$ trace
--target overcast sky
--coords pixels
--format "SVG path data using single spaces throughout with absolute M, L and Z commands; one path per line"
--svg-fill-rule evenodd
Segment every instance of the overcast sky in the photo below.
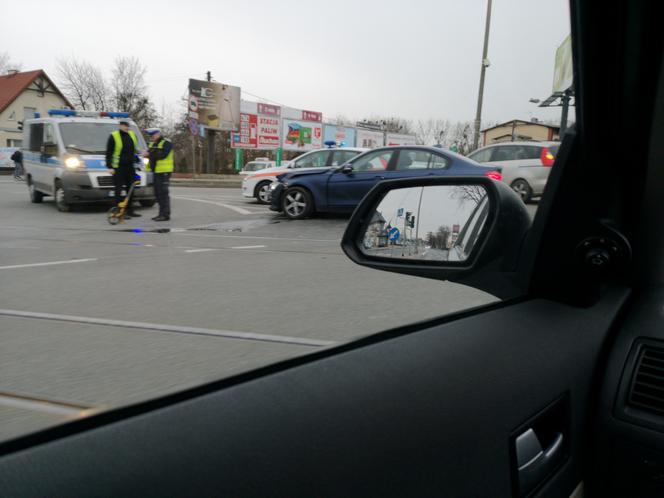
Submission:
M 413 119 L 433 117 L 455 120 L 473 120 L 476 106 L 486 6 L 486 0 L 337 0 L 330 2 L 296 2 L 255 0 L 123 1 L 103 2 L 63 0 L 50 2 L 25 0 L 2 3 L 3 24 L 0 33 L 0 51 L 8 51 L 13 60 L 22 62 L 24 70 L 42 68 L 55 78 L 56 58 L 72 56 L 94 62 L 108 74 L 116 55 L 135 55 L 148 66 L 147 83 L 159 111 L 164 104 L 173 108 L 185 91 L 188 77 L 202 78 L 209 69 L 216 81 L 241 86 L 244 99 L 258 100 L 247 92 L 292 107 L 321 111 L 330 118 L 340 114 L 355 119 L 373 115 L 393 115 Z M 514 118 L 559 119 L 560 109 L 544 110 L 527 101 L 532 97 L 543 99 L 551 93 L 555 49 L 570 31 L 567 0 L 494 0 L 488 57 L 491 63 L 486 79 L 483 121 L 502 121 Z

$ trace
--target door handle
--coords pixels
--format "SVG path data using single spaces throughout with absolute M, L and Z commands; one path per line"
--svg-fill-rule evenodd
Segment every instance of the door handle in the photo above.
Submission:
M 515 444 L 518 469 L 519 489 L 521 496 L 525 495 L 542 482 L 561 461 L 564 455 L 564 438 L 562 433 L 556 433 L 553 441 L 544 451 L 534 430 L 530 428 L 516 438 Z

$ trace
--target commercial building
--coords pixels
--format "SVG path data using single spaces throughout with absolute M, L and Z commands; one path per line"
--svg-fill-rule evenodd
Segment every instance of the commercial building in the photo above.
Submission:
M 482 146 L 500 142 L 531 140 L 540 141 L 546 141 L 559 140 L 559 126 L 545 124 L 535 121 L 528 121 L 516 119 L 481 130 L 482 134 Z

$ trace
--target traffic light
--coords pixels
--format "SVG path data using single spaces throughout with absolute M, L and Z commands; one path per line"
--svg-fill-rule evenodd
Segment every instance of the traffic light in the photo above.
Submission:
M 18 130 L 21 131 L 23 130 L 23 121 L 19 121 L 17 122 L 18 128 Z
M 409 221 L 409 224 L 410 228 L 414 228 L 415 226 L 415 216 L 412 216 Z

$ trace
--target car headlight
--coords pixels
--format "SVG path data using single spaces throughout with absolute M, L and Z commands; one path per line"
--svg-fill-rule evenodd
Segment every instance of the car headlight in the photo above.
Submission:
M 144 166 L 145 167 L 147 168 L 149 164 L 149 158 L 144 158 L 146 157 L 142 158 L 142 162 Z
M 64 162 L 67 169 L 78 169 L 82 164 L 78 157 L 71 156 L 71 157 L 66 158 Z
M 279 183 L 280 182 L 272 182 L 270 186 L 270 190 L 272 191 L 276 189 L 278 187 Z

